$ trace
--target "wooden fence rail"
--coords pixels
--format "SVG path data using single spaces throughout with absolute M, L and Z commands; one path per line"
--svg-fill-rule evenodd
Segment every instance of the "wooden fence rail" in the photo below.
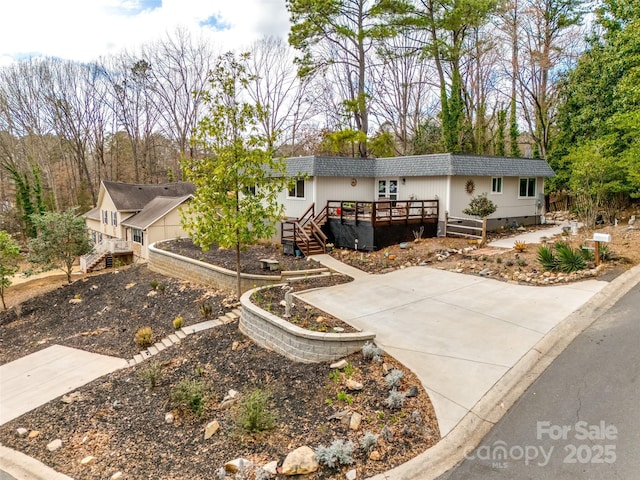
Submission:
M 449 216 L 448 211 L 445 214 L 445 237 L 450 236 L 456 236 L 480 240 L 481 244 L 486 243 L 487 222 L 486 218 L 481 219 L 457 217 Z

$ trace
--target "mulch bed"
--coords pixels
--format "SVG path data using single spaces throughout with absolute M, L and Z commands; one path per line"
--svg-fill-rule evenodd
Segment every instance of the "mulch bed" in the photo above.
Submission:
M 352 378 L 363 384 L 362 391 L 347 391 L 345 374 L 331 374 L 330 364 L 298 364 L 252 343 L 233 323 L 190 336 L 143 363 L 100 378 L 78 390 L 80 399 L 69 404 L 56 399 L 0 427 L 0 442 L 36 458 L 77 479 L 105 479 L 120 470 L 126 479 L 211 479 L 224 462 L 240 456 L 262 465 L 271 460 L 281 461 L 287 453 L 300 446 L 330 445 L 336 439 L 351 440 L 356 447 L 353 466 L 332 470 L 325 467 L 307 478 L 320 479 L 343 478 L 347 469 L 357 468 L 359 479 L 385 471 L 417 455 L 438 441 L 439 433 L 431 401 L 413 374 L 386 355 L 383 364 L 365 361 L 360 353 L 348 357 Z M 155 274 L 142 265 L 81 280 L 25 302 L 19 308 L 0 315 L 0 362 L 5 363 L 55 343 L 128 358 L 139 350 L 132 337 L 139 326 L 151 326 L 157 339 L 171 333 L 173 317 L 183 316 L 186 326 L 203 320 L 199 306 L 204 302 L 212 304 L 214 316 L 234 306 L 226 295 Z M 231 389 L 238 391 L 240 400 L 256 387 L 270 394 L 269 410 L 277 417 L 275 429 L 263 433 L 249 434 L 235 426 L 239 403 L 221 409 L 221 402 Z M 202 414 L 198 416 L 174 404 L 171 399 L 177 385 L 186 379 L 203 383 L 206 394 Z M 406 399 L 403 409 L 392 410 L 384 404 L 389 392 L 384 372 L 393 366 L 405 372 L 400 391 L 418 386 L 418 397 Z M 380 461 L 372 460 L 358 447 L 366 431 L 379 435 L 386 425 L 393 435 L 389 441 L 379 440 Z M 362 413 L 362 425 L 357 432 L 332 416 L 345 410 Z M 204 428 L 212 419 L 221 423 L 220 432 L 204 441 Z M 20 427 L 41 433 L 35 438 L 20 437 L 15 431 Z M 56 452 L 48 452 L 46 445 L 58 437 L 64 446 Z M 90 454 L 96 461 L 85 466 L 79 462 Z M 165 423 L 166 413 L 174 414 L 174 423 Z M 149 384 L 152 373 L 159 381 L 154 388 Z M 82 300 L 78 304 L 68 303 L 72 299 Z
M 303 257 L 297 257 L 283 254 L 281 245 L 269 244 L 250 245 L 241 252 L 241 272 L 251 274 L 267 274 L 271 273 L 262 269 L 259 259 L 275 259 L 279 261 L 280 270 L 287 271 L 293 271 L 317 268 L 318 264 Z M 179 239 L 158 244 L 158 248 L 172 252 L 188 258 L 213 264 L 236 272 L 236 249 L 227 249 L 221 248 L 214 244 L 208 249 L 204 251 L 189 239 Z
M 328 276 L 312 277 L 291 282 L 285 285 L 263 288 L 253 294 L 251 300 L 254 304 L 302 328 L 313 331 L 326 332 L 342 332 L 349 333 L 358 331 L 357 329 L 337 318 L 321 310 L 311 306 L 297 297 L 293 296 L 289 311 L 289 317 L 286 316 L 287 311 L 285 295 L 289 291 L 295 293 L 314 288 L 334 286 L 350 282 L 352 278 L 339 274 Z

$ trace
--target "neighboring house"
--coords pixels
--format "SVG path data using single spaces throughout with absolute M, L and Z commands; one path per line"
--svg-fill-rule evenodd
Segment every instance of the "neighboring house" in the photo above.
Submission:
M 114 254 L 125 256 L 129 254 L 145 260 L 148 256 L 148 245 L 157 241 L 187 236 L 181 226 L 180 215 L 180 207 L 190 199 L 195 190 L 193 184 L 186 182 L 180 182 L 165 184 L 152 184 L 148 185 L 103 181 L 100 187 L 97 206 L 84 215 L 88 229 L 96 246 L 95 251 L 92 255 L 81 260 L 84 264 L 83 269 L 88 270 Z
M 444 231 L 447 216 L 472 218 L 463 213 L 473 196 L 485 193 L 497 205 L 497 211 L 488 218 L 488 228 L 493 229 L 503 225 L 537 223 L 544 212 L 544 180 L 555 175 L 546 161 L 541 159 L 495 157 L 449 154 L 426 155 L 372 159 L 311 156 L 286 159 L 287 175 L 297 179 L 289 191 L 283 192 L 280 200 L 285 207 L 285 213 L 289 220 L 298 222 L 298 227 L 283 222 L 283 244 L 291 243 L 291 229 L 302 228 L 307 234 L 298 232 L 293 243 L 313 243 L 317 252 L 329 241 L 339 246 L 354 247 L 357 239 L 361 248 L 369 249 L 380 248 L 396 242 L 412 239 L 412 232 L 424 225 L 426 236 L 433 236 Z M 358 219 L 344 214 L 345 201 L 350 211 L 357 204 Z M 373 216 L 373 228 L 365 222 L 372 212 L 384 213 L 387 217 Z M 395 228 L 385 230 L 380 218 L 387 218 L 386 225 L 396 224 Z M 398 233 L 390 235 L 388 231 L 396 229 Z M 310 224 L 312 219 L 320 229 Z

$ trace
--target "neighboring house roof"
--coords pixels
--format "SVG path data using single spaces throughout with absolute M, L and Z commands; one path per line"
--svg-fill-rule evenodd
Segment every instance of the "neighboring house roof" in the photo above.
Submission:
M 297 175 L 349 177 L 370 177 L 374 178 L 394 176 L 407 177 L 460 175 L 467 176 L 495 176 L 518 177 L 522 176 L 541 177 L 551 177 L 556 175 L 545 159 L 515 158 L 450 154 L 433 154 L 412 156 L 369 159 L 354 158 L 311 156 L 286 159 L 287 174 L 291 176 Z
M 96 220 L 100 221 L 101 220 L 99 208 L 96 207 L 83 214 L 84 217 L 89 219 Z
M 175 197 L 159 196 L 150 201 L 141 211 L 126 220 L 121 222 L 122 225 L 143 230 L 147 228 L 189 199 L 193 196 L 191 194 L 180 197 Z
M 195 187 L 192 183 L 186 182 L 178 182 L 166 184 L 129 184 L 104 180 L 102 182 L 104 189 L 109 195 L 118 211 L 140 211 L 150 202 L 155 198 L 160 196 L 169 197 L 182 197 L 195 193 Z

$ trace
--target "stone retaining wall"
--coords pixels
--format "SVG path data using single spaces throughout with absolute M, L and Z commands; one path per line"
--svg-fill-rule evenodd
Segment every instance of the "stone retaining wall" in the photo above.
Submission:
M 257 344 L 277 352 L 295 361 L 305 363 L 314 363 L 338 359 L 360 350 L 367 341 L 373 341 L 375 334 L 366 332 L 346 333 L 327 333 L 310 331 L 299 327 L 285 320 L 262 309 L 251 302 L 250 297 L 257 288 L 244 293 L 241 298 L 242 307 L 239 327 L 241 332 L 248 336 Z
M 222 290 L 235 291 L 237 281 L 236 272 L 214 265 L 178 255 L 174 253 L 157 248 L 155 243 L 150 245 L 148 249 L 149 255 L 148 264 L 150 269 L 161 274 L 173 277 Z M 253 288 L 281 283 L 285 279 L 305 278 L 305 276 L 327 272 L 329 268 L 317 268 L 297 271 L 282 271 L 277 275 L 241 274 L 241 288 L 243 292 Z

